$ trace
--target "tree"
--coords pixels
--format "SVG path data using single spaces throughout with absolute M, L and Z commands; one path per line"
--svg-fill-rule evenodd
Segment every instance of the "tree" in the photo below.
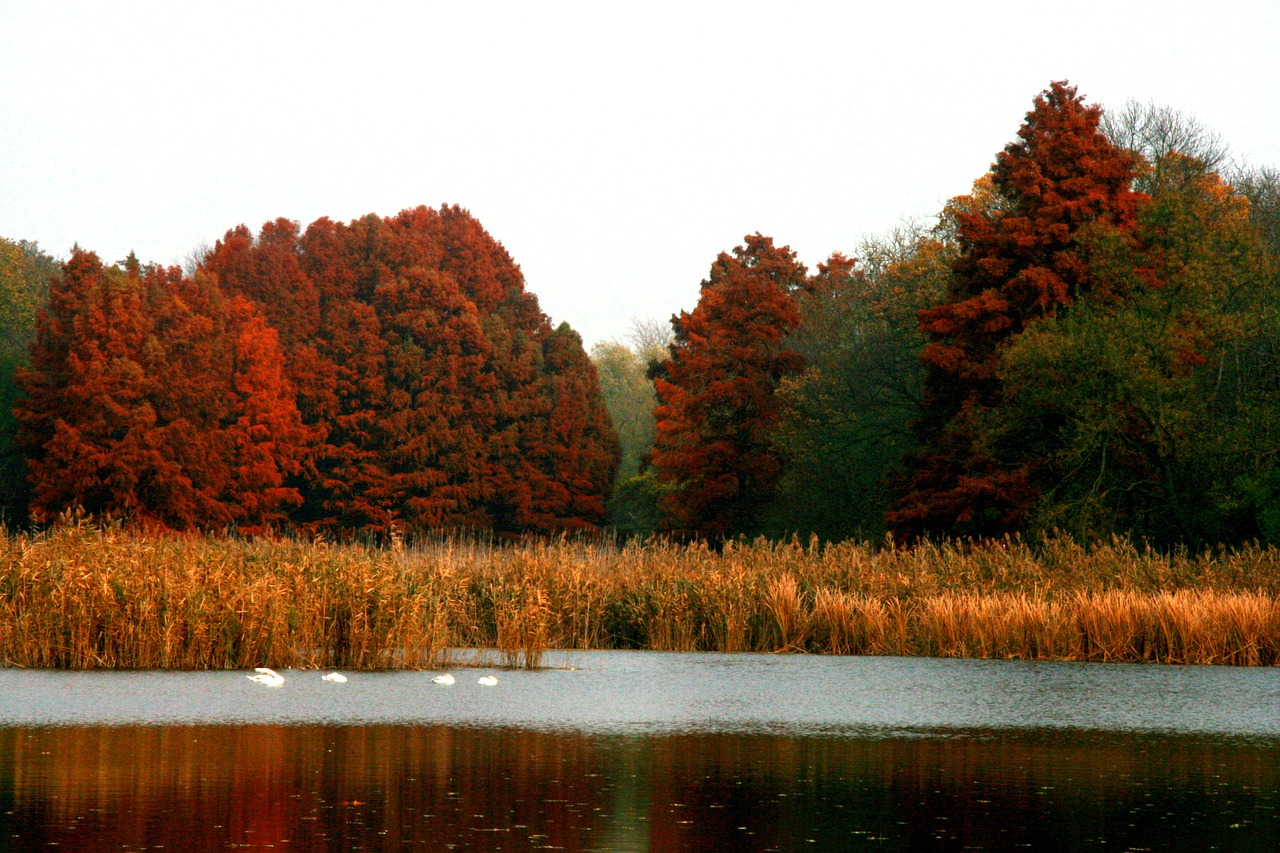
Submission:
M 1083 303 L 1072 313 L 1030 328 L 1003 353 L 1001 372 L 1007 399 L 992 432 L 996 443 L 1020 449 L 1042 496 L 1030 521 L 1039 529 L 1064 529 L 1084 538 L 1122 531 L 1160 544 L 1238 541 L 1267 534 L 1263 518 L 1274 504 L 1270 489 L 1280 468 L 1272 459 L 1280 430 L 1275 364 L 1259 363 L 1259 335 L 1267 325 L 1258 305 L 1270 287 L 1261 237 L 1251 222 L 1248 203 L 1202 163 L 1173 151 L 1151 170 L 1160 180 L 1151 183 L 1152 201 L 1139 215 L 1137 251 L 1111 256 L 1099 273 L 1124 278 L 1122 301 Z
M 305 422 L 323 435 L 301 485 L 306 503 L 295 518 L 310 527 L 355 530 L 458 528 L 549 531 L 600 523 L 610 482 L 599 483 L 594 464 L 611 456 L 611 432 L 597 423 L 598 392 L 577 335 L 557 337 L 510 256 L 465 210 L 447 205 L 438 210 L 420 206 L 386 218 L 370 215 L 346 224 L 319 219 L 303 232 L 286 220 L 269 223 L 256 238 L 244 228 L 233 230 L 209 252 L 204 265 L 231 289 L 255 301 L 279 328 Z M 550 464 L 550 448 L 567 429 L 578 443 L 558 468 Z M 581 492 L 586 483 L 598 492 L 593 499 Z M 573 414 L 575 426 L 555 421 Z M 569 353 L 576 342 L 580 360 Z
M 5 524 L 26 521 L 29 498 L 24 458 L 17 440 L 18 423 L 12 411 L 20 396 L 17 373 L 29 364 L 28 347 L 34 337 L 37 314 L 47 300 L 50 280 L 58 271 L 58 263 L 33 242 L 0 239 L 0 518 Z
M 529 499 L 521 509 L 520 522 L 527 528 L 543 530 L 592 529 L 604 520 L 607 500 L 618 470 L 620 451 L 618 438 L 601 394 L 598 373 L 582 347 L 581 337 L 563 322 L 543 342 L 542 370 L 551 411 L 541 435 L 530 442 L 521 467 L 529 472 L 523 478 L 532 485 Z
M 1242 170 L 1234 175 L 1231 183 L 1249 202 L 1252 221 L 1262 234 L 1271 256 L 1280 257 L 1280 169 L 1272 167 L 1262 167 Z
M 812 292 L 800 300 L 801 321 L 787 344 L 805 357 L 805 371 L 783 380 L 778 390 L 783 412 L 775 437 L 791 462 L 770 515 L 776 532 L 814 533 L 828 540 L 881 536 L 893 476 L 917 445 L 910 425 L 919 417 L 923 367 L 919 357 L 926 342 L 916 323 L 917 312 L 938 303 L 944 295 L 951 249 L 941 227 L 899 229 L 883 239 L 863 241 L 858 264 L 837 254 L 818 269 Z
M 1167 158 L 1173 153 L 1198 161 L 1207 171 L 1222 174 L 1230 164 L 1230 149 L 1219 135 L 1208 128 L 1196 118 L 1167 106 L 1129 100 L 1122 109 L 1105 112 L 1099 127 L 1113 143 L 1131 152 L 1140 159 L 1134 186 L 1148 194 L 1161 185 L 1164 165 L 1174 162 Z
M 94 254 L 76 250 L 51 288 L 48 311 L 39 318 L 30 367 L 18 377 L 27 396 L 17 407 L 20 441 L 28 454 L 35 520 L 47 521 L 70 508 L 180 529 L 260 528 L 282 522 L 286 508 L 300 499 L 283 481 L 296 470 L 308 436 L 301 425 L 274 332 L 249 302 L 222 294 L 210 277 L 185 278 L 177 268 L 141 267 L 133 257 L 122 267 L 105 268 Z
M 771 437 L 781 410 L 775 391 L 782 380 L 803 368 L 803 357 L 786 346 L 786 339 L 800 321 L 797 297 L 809 288 L 806 270 L 787 247 L 775 247 L 771 239 L 755 233 L 731 254 L 721 253 L 702 284 L 699 302 L 693 312 L 683 312 L 671 320 L 675 335 L 668 360 L 657 369 L 657 430 L 652 462 L 657 484 L 670 491 L 662 501 L 666 529 L 681 535 L 720 537 L 757 531 L 763 509 L 771 503 L 786 463 Z
M 618 474 L 620 481 L 639 475 L 642 462 L 652 450 L 655 430 L 654 410 L 657 404 L 656 392 L 647 374 L 647 368 L 640 355 L 622 343 L 610 341 L 596 344 L 591 351 L 591 359 L 599 379 L 601 396 L 618 434 L 621 450 L 621 458 Z
M 924 414 L 916 427 L 924 449 L 915 460 L 902 497 L 887 515 L 890 527 L 904 540 L 934 534 L 992 537 L 1022 526 L 1037 493 L 1024 467 L 1004 464 L 998 448 L 983 445 L 983 422 L 1004 395 L 998 367 L 1003 349 L 1034 323 L 1056 316 L 1085 298 L 1103 301 L 1117 297 L 1122 280 L 1095 276 L 1090 252 L 1097 246 L 1112 247 L 1128 239 L 1145 196 L 1133 191 L 1136 156 L 1112 144 L 1099 129 L 1101 109 L 1084 103 L 1073 87 L 1055 82 L 1035 102 L 1015 140 L 999 154 L 991 173 L 992 199 L 969 210 L 960 204 L 955 215 L 958 249 L 946 302 L 920 313 L 921 328 L 930 340 L 925 349 Z

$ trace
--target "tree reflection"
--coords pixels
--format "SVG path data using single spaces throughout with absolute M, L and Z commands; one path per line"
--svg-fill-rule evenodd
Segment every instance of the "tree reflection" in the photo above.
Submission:
M 1276 847 L 1280 744 L 1198 738 L 1056 733 L 975 733 L 882 738 L 810 738 L 715 734 L 629 736 L 519 730 L 400 726 L 0 728 L 0 850 L 54 846 L 82 851 L 162 848 L 167 850 L 286 849 L 303 851 L 440 849 L 671 851 L 841 849 L 1004 849 L 1023 844 L 1040 850 L 1113 849 L 1130 844 L 1155 848 L 1174 838 L 1180 849 L 1204 849 L 1226 838 L 1235 850 L 1270 850 Z

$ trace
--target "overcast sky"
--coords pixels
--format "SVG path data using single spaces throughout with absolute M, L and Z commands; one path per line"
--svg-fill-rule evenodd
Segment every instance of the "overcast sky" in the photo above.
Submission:
M 1034 97 L 1053 80 L 1068 79 L 1091 101 L 1120 108 L 1129 98 L 1176 107 L 1220 133 L 1236 155 L 1257 164 L 1280 165 L 1280 9 L 1276 0 L 932 3 L 556 2 L 285 3 L 69 2 L 0 0 L 0 237 L 33 240 L 60 257 L 76 242 L 111 262 L 134 250 L 142 260 L 173 264 L 241 222 L 253 228 L 282 215 L 305 225 L 322 215 L 339 220 L 452 202 L 468 208 L 512 254 L 553 322 L 568 321 L 590 343 L 625 336 L 634 319 L 661 319 L 697 303 L 698 287 L 715 256 L 758 230 L 793 248 L 810 267 L 837 250 L 853 255 L 861 238 L 937 212 L 949 197 L 965 192 L 1015 134 Z

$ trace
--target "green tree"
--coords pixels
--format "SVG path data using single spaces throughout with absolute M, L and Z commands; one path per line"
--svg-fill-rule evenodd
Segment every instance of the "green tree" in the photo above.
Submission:
M 59 264 L 34 243 L 0 238 L 0 520 L 10 523 L 25 521 L 30 497 L 23 453 L 17 441 L 18 423 L 12 411 L 21 394 L 16 374 L 29 364 L 28 348 L 34 338 L 37 313 L 47 303 L 50 279 L 59 273 Z
M 656 436 L 655 408 L 659 402 L 649 368 L 665 359 L 670 327 L 661 330 L 649 324 L 636 324 L 629 339 L 631 346 L 614 341 L 597 343 L 592 350 L 592 358 L 599 376 L 601 394 L 620 439 L 621 460 L 607 510 L 608 523 L 615 532 L 623 536 L 643 536 L 655 533 L 661 524 L 660 492 L 649 463 Z
M 639 355 L 626 345 L 613 341 L 599 342 L 591 349 L 591 357 L 599 378 L 601 395 L 618 434 L 621 447 L 621 459 L 618 474 L 620 481 L 639 475 L 642 461 L 652 449 L 655 431 L 654 409 L 657 403 L 656 393 L 647 373 L 647 366 Z
M 1171 151 L 1149 169 L 1152 200 L 1139 215 L 1136 244 L 1095 235 L 1093 268 L 1123 299 L 1083 301 L 1072 312 L 1029 327 L 1003 354 L 1000 373 L 1006 394 L 1001 411 L 991 413 L 986 439 L 990 452 L 1025 463 L 1041 494 L 1029 523 L 1040 530 L 1063 529 L 1085 539 L 1122 531 L 1160 544 L 1225 542 L 1280 532 L 1270 526 L 1276 505 L 1277 468 L 1274 449 L 1280 441 L 1280 400 L 1274 352 L 1259 345 L 1272 338 L 1274 290 L 1262 237 L 1251 221 L 1249 203 L 1198 160 Z
M 811 292 L 800 299 L 800 323 L 787 344 L 805 358 L 805 371 L 782 380 L 778 392 L 783 411 L 775 438 L 791 462 L 769 517 L 775 533 L 817 534 L 827 540 L 879 537 L 883 532 L 883 517 L 891 498 L 890 481 L 917 444 L 911 426 L 919 418 L 923 376 L 920 354 L 926 342 L 916 323 L 917 312 L 939 303 L 945 291 L 951 249 L 941 228 L 926 229 L 915 227 L 898 230 L 883 239 L 863 241 L 858 265 L 838 255 L 819 267 Z

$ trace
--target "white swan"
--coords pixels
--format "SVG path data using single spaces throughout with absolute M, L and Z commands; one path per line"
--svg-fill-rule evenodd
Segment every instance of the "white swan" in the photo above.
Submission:
M 477 683 L 484 686 L 497 686 L 498 680 L 495 676 L 489 675 L 480 678 Z
M 434 677 L 432 680 L 433 683 L 444 685 L 450 685 L 454 684 L 456 680 L 455 677 L 450 674 L 444 674 Z
M 322 676 L 322 680 L 337 683 L 345 683 L 348 681 L 347 677 L 337 672 L 332 672 Z
M 270 668 L 261 667 L 255 669 L 256 675 L 245 676 L 253 681 L 268 687 L 279 687 L 283 685 L 285 679 Z

